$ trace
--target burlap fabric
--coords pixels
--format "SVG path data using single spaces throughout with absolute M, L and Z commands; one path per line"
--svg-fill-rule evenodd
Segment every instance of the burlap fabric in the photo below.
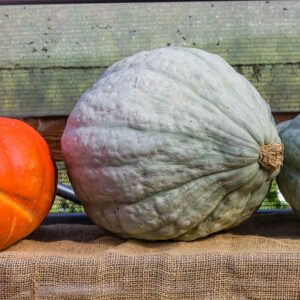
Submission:
M 125 241 L 102 230 L 93 225 L 66 224 L 44 225 L 26 239 L 0 253 L 0 299 L 156 299 L 292 299 L 300 299 L 300 223 L 292 214 L 279 214 L 265 215 L 256 215 L 236 229 L 193 242 L 149 242 L 133 240 Z

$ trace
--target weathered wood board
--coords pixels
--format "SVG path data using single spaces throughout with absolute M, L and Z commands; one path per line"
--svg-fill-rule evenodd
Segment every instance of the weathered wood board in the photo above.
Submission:
M 271 104 L 273 111 L 300 111 L 300 1 L 231 1 L 199 2 L 83 4 L 63 5 L 14 5 L 0 6 L 0 115 L 20 116 L 67 115 L 79 97 L 100 75 L 110 64 L 139 51 L 172 45 L 201 48 L 219 54 L 244 75 L 254 84 L 265 99 Z

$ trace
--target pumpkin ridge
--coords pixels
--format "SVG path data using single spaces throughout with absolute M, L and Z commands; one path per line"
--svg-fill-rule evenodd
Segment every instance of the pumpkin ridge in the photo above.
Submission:
M 155 69 L 148 66 L 142 67 L 131 66 L 125 69 L 120 69 L 111 73 L 109 73 L 104 77 L 108 77 L 112 74 L 129 71 L 135 68 L 145 71 L 146 70 L 151 72 L 160 74 L 160 75 L 165 77 L 169 80 L 173 80 L 178 83 L 183 85 L 194 94 L 193 101 L 198 102 L 197 98 L 201 97 L 201 98 L 205 100 L 209 106 L 214 109 L 215 112 L 219 112 L 229 123 L 239 127 L 245 134 L 245 135 L 251 137 L 257 144 L 261 144 L 257 140 L 253 135 L 252 132 L 247 131 L 244 127 L 242 127 L 238 121 L 234 119 L 229 117 L 227 113 L 222 108 L 217 105 L 219 96 L 212 93 L 212 94 L 205 93 L 205 91 L 201 91 L 201 93 L 197 93 L 194 88 L 194 87 L 182 81 L 178 78 L 164 71 Z M 151 98 L 155 98 L 154 96 L 142 89 L 138 85 L 134 87 Z M 217 101 L 213 102 L 209 99 L 212 95 Z M 242 110 L 242 113 L 248 114 L 246 111 Z M 248 143 L 253 142 L 248 139 Z M 109 126 L 112 127 L 114 126 Z
M 182 47 L 181 50 L 182 51 L 190 55 L 196 56 L 195 57 L 199 60 L 204 61 L 208 67 L 211 67 L 211 62 L 208 62 L 205 55 L 203 55 L 203 50 L 195 48 L 192 48 Z M 218 60 L 225 64 L 230 68 L 226 69 L 229 70 L 233 72 L 235 74 L 236 72 L 243 81 L 246 79 L 238 72 L 224 59 L 220 56 L 213 53 L 209 53 L 210 56 L 213 57 Z M 256 96 L 254 99 L 256 100 L 256 104 L 260 105 L 265 104 L 264 101 L 258 100 Z M 249 105 L 247 101 L 242 103 L 249 107 L 249 111 L 253 111 L 253 110 Z M 252 94 L 254 91 L 253 86 L 251 83 L 251 88 Z M 169 47 L 169 49 L 174 49 L 179 47 Z M 236 90 L 232 90 L 238 95 L 239 96 Z M 257 115 L 259 121 L 260 118 L 261 120 L 261 117 Z M 193 51 L 196 50 L 197 52 Z M 201 52 L 202 56 L 200 54 Z M 247 82 L 249 82 L 248 79 Z M 256 111 L 253 112 L 256 113 Z M 236 97 L 239 98 L 241 97 Z
M 178 78 L 174 76 L 173 75 L 161 70 L 157 70 L 148 66 L 142 69 L 143 70 L 149 70 L 164 76 L 165 77 L 169 80 L 171 79 L 183 85 L 194 94 L 195 98 L 191 99 L 197 103 L 198 102 L 197 98 L 201 97 L 203 99 L 210 105 L 207 106 L 212 106 L 216 113 L 217 112 L 218 112 L 230 122 L 237 126 L 247 135 L 252 138 L 255 142 L 259 144 L 255 137 L 251 134 L 253 133 L 248 131 L 243 127 L 242 127 L 238 121 L 228 116 L 227 112 L 217 105 L 218 101 L 220 98 L 217 94 L 213 93 L 208 93 L 204 91 L 198 92 L 195 89 L 192 85 L 186 83 L 181 81 L 180 78 Z M 251 111 L 250 107 L 248 112 L 242 109 L 242 111 L 249 119 L 249 111 Z M 145 91 L 137 86 L 135 88 L 140 90 L 141 91 L 145 92 Z M 215 102 L 211 102 L 210 98 L 214 97 Z M 154 96 L 149 93 L 145 93 L 148 95 L 152 98 Z M 238 108 L 241 109 L 241 106 Z
M 210 222 L 210 218 L 211 220 L 212 218 L 214 223 L 216 220 L 216 216 L 213 215 L 216 213 L 217 208 L 224 206 L 224 202 L 223 200 L 227 198 L 227 202 L 229 201 L 228 196 L 236 192 L 242 187 L 246 185 L 251 186 L 253 181 L 257 180 L 257 173 L 260 172 L 259 167 L 252 175 L 251 177 L 247 177 L 248 181 L 246 184 L 241 182 L 239 186 L 227 192 L 217 204 L 213 210 L 203 219 L 199 222 L 195 226 L 185 233 L 180 235 L 175 238 L 178 240 L 190 240 L 190 238 L 186 239 L 185 236 L 188 236 L 193 233 L 190 232 L 196 229 L 196 228 L 201 226 L 206 222 Z M 242 222 L 242 221 L 237 224 L 235 218 L 232 219 L 233 222 L 221 230 L 225 230 L 232 227 L 233 226 L 237 225 Z M 247 207 L 248 202 L 252 200 L 250 195 L 248 200 L 243 206 L 240 213 L 244 212 Z M 228 220 L 221 216 L 222 220 Z M 215 232 L 219 231 L 218 228 Z M 249 188 L 250 190 L 254 188 Z M 232 216 L 229 217 L 232 218 Z
M 142 202 L 147 202 L 154 196 L 160 196 L 160 194 L 168 193 L 169 192 L 173 190 L 177 190 L 191 183 L 191 182 L 203 179 L 206 177 L 214 175 L 215 176 L 221 173 L 224 173 L 224 176 L 228 171 L 229 170 L 225 171 L 215 172 L 214 173 L 196 178 L 190 180 L 183 183 L 180 187 L 176 187 L 152 193 L 141 199 L 135 202 L 131 203 L 126 203 L 126 204 L 118 202 L 115 201 L 112 205 L 115 207 L 124 207 L 128 208 Z M 215 205 L 209 209 L 213 211 L 217 206 L 221 204 L 223 198 L 225 198 L 227 194 L 228 194 L 238 189 L 245 184 L 245 180 L 248 181 L 248 177 L 245 174 L 245 178 L 239 183 L 238 182 L 238 186 L 233 188 L 227 192 L 226 193 L 220 200 L 221 201 L 216 201 Z M 219 178 L 215 184 L 216 185 L 218 185 L 218 183 L 223 182 L 223 178 Z M 154 229 L 149 229 L 148 231 L 144 231 L 144 233 L 148 232 L 153 233 L 157 232 L 152 230 Z M 251 178 L 252 178 L 256 175 L 257 171 L 256 169 L 254 173 Z M 122 229 L 123 231 L 123 227 L 121 225 L 122 222 L 118 221 L 120 222 L 118 222 Z M 191 202 L 189 202 L 185 204 L 189 206 L 190 206 Z M 184 209 L 184 205 L 180 205 L 182 210 Z M 204 220 L 210 215 L 208 215 L 202 220 Z M 176 219 L 175 221 L 171 223 L 176 224 Z M 236 170 L 230 170 L 231 173 Z M 160 215 L 162 214 L 157 211 L 159 216 Z M 168 224 L 170 223 L 165 223 L 165 227 Z M 220 189 L 216 188 L 216 192 Z M 200 222 L 198 221 L 196 227 Z M 244 168 L 251 166 L 249 165 L 250 166 L 245 166 Z M 155 199 L 151 200 L 155 202 Z M 156 210 L 156 208 L 154 205 L 154 209 Z M 256 168 L 255 165 L 252 167 Z M 157 233 L 159 230 L 158 228 Z M 184 202 L 181 203 L 184 204 Z
M 205 56 L 201 56 L 196 53 L 190 49 L 188 48 L 182 47 L 182 51 L 197 58 L 199 60 L 204 61 L 207 66 L 209 67 L 211 66 L 210 62 L 205 59 L 206 58 Z M 251 107 L 247 101 L 245 101 L 242 103 L 248 107 L 248 111 L 243 109 L 242 105 L 238 107 L 242 110 L 249 119 L 249 111 L 254 112 L 254 114 L 256 118 L 255 122 L 259 122 L 261 120 L 261 116 L 257 115 L 257 112 Z M 230 71 L 236 72 L 243 81 L 246 79 L 240 74 L 235 71 L 233 67 L 229 64 L 221 57 L 217 55 L 210 53 L 211 56 L 215 56 L 215 58 L 223 60 L 222 61 L 222 62 L 228 65 L 230 69 Z M 249 82 L 251 87 L 251 92 L 255 97 L 256 102 L 258 105 L 262 105 L 266 104 L 264 102 L 257 99 L 256 94 L 254 95 L 253 85 Z M 189 88 L 197 95 L 202 96 L 202 94 L 197 94 L 199 93 L 195 92 L 194 88 L 184 82 L 185 85 Z M 159 72 L 164 73 L 169 76 L 167 77 L 173 78 L 176 80 L 174 76 L 173 75 L 166 72 L 161 71 Z M 240 99 L 240 96 L 234 88 L 233 91 L 237 96 L 236 99 Z M 243 129 L 237 121 L 230 119 L 230 121 L 234 121 L 234 123 L 238 126 Z M 226 112 L 221 110 L 221 107 L 220 109 L 221 111 L 223 115 L 224 115 L 228 118 Z M 212 95 L 210 94 L 208 96 L 204 96 L 206 100 L 210 101 L 209 100 L 209 97 Z M 172 48 L 176 50 L 176 47 L 171 47 L 167 49 L 169 50 L 173 49 Z M 178 82 L 183 82 L 179 79 L 177 79 Z M 251 135 L 254 139 L 256 142 L 256 139 Z M 213 105 L 216 106 L 215 102 Z M 248 134 L 247 130 L 245 130 Z M 249 89 L 248 85 L 247 88 Z
M 247 132 L 248 136 L 251 137 L 256 144 L 260 144 L 259 143 L 255 137 L 253 136 L 252 132 L 246 130 L 247 128 L 241 126 L 241 125 L 238 121 L 233 118 L 229 118 L 225 111 L 224 111 L 219 107 L 215 105 L 213 106 L 217 108 L 218 108 L 219 112 L 224 116 L 231 122 L 232 122 L 238 127 L 244 131 Z M 206 100 L 209 101 L 208 96 L 209 98 L 209 96 L 206 92 L 204 96 L 201 92 L 201 97 Z M 212 92 L 212 97 L 216 97 L 217 99 L 219 98 L 216 94 L 215 96 Z M 249 117 L 249 116 L 250 115 L 246 116 Z M 231 132 L 230 134 L 232 134 Z
M 8 201 L 12 202 L 21 209 L 25 210 L 26 212 L 32 216 L 38 217 L 39 218 L 38 214 L 37 214 L 33 211 L 32 211 L 24 205 L 22 203 L 20 200 L 31 201 L 31 199 L 27 198 L 22 195 L 14 194 L 6 191 L 2 189 L 0 189 L 0 197 L 2 193 L 2 195 L 5 195 L 5 197 L 11 199 Z
M 224 139 L 217 139 L 218 135 L 214 136 L 213 137 L 213 133 L 209 134 L 202 132 L 206 135 L 200 136 L 191 135 L 184 132 L 177 132 L 170 130 L 166 129 L 154 128 L 144 128 L 133 126 L 105 126 L 107 127 L 102 126 L 101 130 L 104 129 L 115 129 L 143 131 L 146 133 L 153 133 L 173 135 L 174 137 L 179 136 L 186 137 L 192 140 L 203 142 L 204 136 L 206 141 L 213 141 L 216 145 L 223 148 L 224 144 Z M 249 150 L 257 152 L 257 157 L 249 156 L 244 155 L 240 156 L 246 160 L 253 159 L 257 160 L 258 156 L 258 147 L 253 147 L 250 142 L 243 144 L 240 143 L 238 144 L 248 148 Z M 71 129 L 69 135 L 82 133 L 81 131 L 89 130 L 92 128 L 97 128 L 96 124 L 89 126 L 82 126 L 80 129 Z M 121 164 L 126 164 L 131 165 L 131 162 L 125 162 L 121 161 L 116 164 L 108 164 L 111 166 L 118 166 Z M 230 153 L 229 151 L 225 152 L 222 149 L 222 153 L 225 153 L 231 156 L 239 156 L 235 153 Z M 217 147 L 212 149 L 214 153 L 221 150 Z M 98 166 L 102 164 L 97 162 L 93 161 Z M 166 153 L 167 151 L 160 150 Z M 125 160 L 130 159 L 125 157 Z M 78 133 L 77 130 L 81 130 Z M 75 161 L 74 164 L 78 164 Z M 227 137 L 230 138 L 230 136 Z
M 112 74 L 115 76 L 116 73 L 120 73 L 136 69 L 153 72 L 155 76 L 155 74 L 159 74 L 169 80 L 172 80 L 179 84 L 181 84 L 193 93 L 195 98 L 191 99 L 197 103 L 198 102 L 197 98 L 201 97 L 211 106 L 217 111 L 231 123 L 238 127 L 247 135 L 249 135 L 257 144 L 256 138 L 248 131 L 243 128 L 238 121 L 233 119 L 228 116 L 226 112 L 221 107 L 217 106 L 218 101 L 214 102 L 210 101 L 209 97 L 213 95 L 217 101 L 220 97 L 217 95 L 205 93 L 205 91 L 201 91 L 201 93 L 198 93 L 193 86 L 184 82 L 179 78 L 178 78 L 173 75 L 168 73 L 168 72 L 151 67 L 149 65 L 143 66 L 139 66 L 131 65 L 126 68 L 122 69 L 118 69 L 118 70 L 111 73 L 107 73 L 104 77 L 108 77 Z M 137 85 L 135 88 L 143 92 L 152 98 L 155 98 L 151 94 L 146 92 Z M 246 115 L 250 114 L 247 111 L 243 110 L 241 111 Z
M 176 132 L 171 130 L 156 128 L 145 128 L 133 126 L 108 126 L 104 127 L 104 126 L 100 129 L 122 129 L 126 130 L 130 129 L 131 130 L 142 131 L 151 133 L 152 132 L 162 134 L 170 134 L 176 136 L 174 137 L 181 135 L 179 136 L 187 137 L 192 140 L 203 142 L 203 137 L 205 137 L 205 140 L 210 141 L 219 142 L 216 144 L 222 147 L 224 144 L 224 140 L 218 139 L 212 134 L 208 134 L 204 131 L 205 135 L 201 136 L 197 136 L 193 135 L 183 132 Z M 238 144 L 248 148 L 254 151 L 256 151 L 260 148 L 252 147 L 248 144 L 250 143 L 240 144 L 242 143 Z M 96 127 L 98 126 L 95 125 L 91 126 L 86 126 L 79 129 L 81 130 L 89 130 L 92 128 L 98 128 Z M 231 155 L 238 156 L 240 155 L 238 155 L 234 153 L 226 152 L 222 150 L 222 153 L 230 154 Z M 251 156 L 240 156 L 246 159 L 248 158 L 250 159 L 254 158 Z M 215 152 L 220 150 L 217 148 L 215 148 L 211 150 Z M 76 128 L 72 129 L 70 129 L 70 133 L 72 130 L 74 135 L 74 131 L 76 132 Z M 232 135 L 233 137 L 237 137 L 238 136 Z
M 254 160 L 246 163 L 242 165 L 235 166 L 231 165 L 219 170 L 213 169 L 209 170 L 208 173 L 191 175 L 193 177 L 187 180 L 181 182 L 182 186 L 192 181 L 207 177 L 214 174 L 218 174 L 223 172 L 227 172 L 230 170 L 235 170 L 247 167 L 257 162 L 257 158 Z M 178 188 L 178 183 L 174 183 L 174 185 L 169 187 L 165 189 L 155 190 L 152 192 L 145 192 L 145 196 L 137 197 L 134 202 L 130 202 L 130 204 L 133 204 L 143 200 L 146 198 L 154 196 L 160 193 L 167 192 L 172 190 Z M 105 165 L 101 163 L 94 163 L 88 164 L 84 163 L 83 166 L 87 168 L 94 167 L 92 168 L 102 167 L 102 169 L 109 168 L 113 168 L 126 167 L 130 165 L 134 167 L 138 168 L 136 162 L 129 163 L 123 164 L 125 163 L 120 162 L 120 164 L 115 166 L 109 165 Z M 146 186 L 153 190 L 153 186 L 142 181 L 139 181 L 141 185 Z M 117 203 L 122 204 L 124 203 L 124 200 L 118 202 L 117 199 L 113 200 Z M 180 164 L 180 166 L 186 166 L 187 168 L 191 168 L 185 164 Z M 107 197 L 112 197 L 111 195 L 102 193 Z M 201 168 L 196 166 L 197 167 L 192 167 L 197 170 Z M 136 159 L 139 160 L 140 158 Z M 172 160 L 169 161 L 172 162 Z M 198 171 L 201 172 L 201 170 Z
M 185 83 L 184 84 L 188 90 L 189 89 L 196 97 L 192 99 L 193 101 L 198 102 L 197 97 L 200 97 L 206 101 L 208 105 L 213 107 L 215 111 L 213 112 L 218 112 L 224 117 L 231 123 L 233 123 L 235 127 L 236 126 L 240 127 L 249 137 L 253 139 L 253 141 L 257 143 L 256 139 L 254 138 L 252 134 L 248 132 L 242 127 L 240 125 L 237 121 L 231 118 L 230 119 L 227 113 L 226 115 L 226 112 L 222 110 L 222 108 L 218 106 L 209 99 L 209 96 L 215 96 L 215 100 L 219 98 L 218 96 L 213 94 L 213 93 L 208 95 L 205 91 L 201 91 L 201 93 L 197 93 L 192 86 L 189 85 Z M 155 99 L 159 100 L 159 98 L 152 95 L 150 93 L 143 89 L 137 86 L 136 89 L 137 89 L 153 99 Z M 175 81 L 182 83 L 180 80 L 173 76 L 168 74 L 168 73 L 160 71 L 158 73 L 166 75 L 167 77 L 172 79 Z M 249 140 L 243 139 L 245 141 L 249 143 Z M 244 135 L 242 135 L 242 138 L 244 138 Z M 218 102 L 217 100 L 216 103 Z
M 233 67 L 229 64 L 222 58 L 215 54 L 209 53 L 205 53 L 205 51 L 198 49 L 193 49 L 185 47 L 169 47 L 165 50 L 164 48 L 160 48 L 150 51 L 144 51 L 143 55 L 140 55 L 145 59 L 137 62 L 139 63 L 135 64 L 135 62 L 132 55 L 128 58 L 132 61 L 132 64 L 126 63 L 126 58 L 121 61 L 123 63 L 117 63 L 111 68 L 112 72 L 109 68 L 104 74 L 103 78 L 112 74 L 123 71 L 135 69 L 151 70 L 156 73 L 163 74 L 169 78 L 171 78 L 177 82 L 183 84 L 195 94 L 200 95 L 196 92 L 193 87 L 182 80 L 165 71 L 151 67 L 146 59 L 155 58 L 162 50 L 177 53 L 175 52 L 179 50 L 186 53 L 186 55 L 193 56 L 199 60 L 205 63 L 208 68 L 215 65 L 207 59 L 207 55 L 221 61 L 229 67 L 228 69 L 233 72 L 238 74 L 240 78 L 244 81 L 245 79 L 242 75 L 235 71 Z M 264 124 L 261 124 L 260 121 L 265 115 L 258 115 L 256 110 L 251 107 L 247 101 L 243 101 L 243 104 L 247 106 L 249 110 L 244 110 L 240 104 L 238 109 L 242 109 L 242 111 L 249 119 L 249 111 L 254 111 L 255 120 L 251 122 L 258 123 L 264 128 Z M 250 82 L 251 88 L 251 92 L 254 96 L 255 101 L 259 105 L 265 105 L 264 101 L 254 93 L 253 85 Z M 237 91 L 233 90 L 236 95 L 237 95 L 236 99 L 241 98 Z M 240 126 L 239 122 L 235 120 L 235 124 L 244 130 L 244 128 Z M 263 141 L 258 141 L 257 140 L 258 144 L 263 144 Z M 248 130 L 244 131 L 249 134 Z M 138 53 L 136 56 L 140 58 Z M 212 105 L 216 107 L 216 103 Z M 256 141 L 252 134 L 251 136 Z M 248 79 L 247 81 L 248 85 L 249 83 Z M 226 113 L 224 110 L 224 116 Z M 237 105 L 240 103 L 236 103 Z
M 147 158 L 147 156 L 139 156 L 134 160 L 130 162 L 125 162 L 121 161 L 115 164 L 102 162 L 97 162 L 93 161 L 92 163 L 79 163 L 77 162 L 73 164 L 77 166 L 88 167 L 92 168 L 91 167 L 95 168 L 99 167 L 104 168 L 114 168 L 130 166 L 137 166 L 137 161 L 143 158 Z M 241 156 L 239 157 L 244 158 L 238 162 L 240 162 L 246 163 L 234 167 L 233 165 L 227 166 L 226 168 L 218 170 L 219 171 L 213 170 L 210 171 L 212 172 L 216 172 L 216 173 L 235 169 L 241 168 L 252 164 L 256 162 L 257 162 L 258 158 Z M 184 163 L 183 162 L 187 160 L 184 157 L 181 161 L 177 158 L 176 163 L 170 165 L 175 166 L 185 166 L 196 170 L 200 168 L 200 164 L 196 164 L 192 166 Z M 153 163 L 172 163 L 172 159 L 167 160 L 165 159 L 158 159 L 153 161 Z M 221 152 L 226 154 L 235 158 L 237 156 L 228 152 Z M 209 173 L 207 174 L 203 174 L 200 176 L 206 176 L 211 174 Z M 217 156 L 217 149 L 216 148 L 214 152 Z M 128 161 L 128 159 L 127 158 L 123 159 Z
M 246 104 L 256 117 L 256 122 L 259 123 L 261 128 L 264 128 L 265 124 L 261 121 L 265 118 L 262 118 L 262 116 L 264 117 L 268 117 L 269 118 L 275 123 L 275 122 L 272 115 L 270 107 L 266 107 L 267 111 L 264 110 L 265 109 L 258 110 L 252 109 L 248 104 L 248 102 L 246 102 Z M 247 86 L 247 91 L 250 91 L 258 106 L 266 106 L 266 102 L 264 100 L 254 87 L 250 81 L 251 86 Z M 264 114 L 262 115 L 261 114 L 262 111 L 264 111 Z M 241 77 L 243 76 L 239 73 L 239 74 Z M 268 114 L 266 116 L 265 112 L 266 113 Z

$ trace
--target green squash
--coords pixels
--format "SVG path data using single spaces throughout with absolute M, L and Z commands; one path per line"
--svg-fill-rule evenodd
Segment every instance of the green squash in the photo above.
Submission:
M 295 118 L 278 124 L 278 131 L 283 144 L 285 149 L 284 154 L 284 162 L 282 167 L 280 173 L 277 178 L 278 187 L 285 199 L 291 206 L 299 218 L 300 216 L 300 114 Z
M 271 181 L 279 172 L 282 161 L 282 145 L 268 105 L 250 83 L 219 56 L 196 49 L 176 47 L 167 47 L 138 53 L 111 66 L 90 89 L 84 93 L 70 114 L 62 139 L 62 150 L 70 178 L 77 195 L 81 200 L 88 216 L 97 224 L 125 238 L 138 238 L 150 240 L 163 240 L 167 239 L 192 240 L 235 226 L 251 216 L 261 203 L 268 191 Z

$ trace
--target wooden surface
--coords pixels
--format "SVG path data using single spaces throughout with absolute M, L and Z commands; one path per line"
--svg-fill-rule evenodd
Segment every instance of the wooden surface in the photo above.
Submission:
M 26 122 L 40 132 L 43 137 L 45 138 L 51 149 L 54 160 L 60 161 L 64 159 L 61 153 L 60 139 L 67 121 L 67 116 L 61 117 L 50 117 L 28 118 L 22 118 L 22 120 Z M 273 113 L 274 118 L 277 123 L 290 119 L 294 118 L 298 113 L 294 112 L 292 113 Z
M 22 116 L 67 115 L 83 92 L 95 81 L 108 66 L 121 59 L 142 50 L 146 50 L 171 45 L 201 48 L 219 54 L 254 84 L 266 101 L 270 103 L 274 111 L 300 111 L 300 96 L 300 1 L 199 1 L 197 2 L 149 3 L 122 3 L 51 5 L 10 5 L 0 6 L 0 97 L 1 101 L 0 115 Z
M 38 131 L 45 139 L 50 147 L 52 154 L 54 159 L 58 161 L 63 160 L 63 157 L 61 153 L 61 149 L 60 140 L 68 117 L 46 117 L 42 118 L 27 118 L 21 119 L 30 125 Z

